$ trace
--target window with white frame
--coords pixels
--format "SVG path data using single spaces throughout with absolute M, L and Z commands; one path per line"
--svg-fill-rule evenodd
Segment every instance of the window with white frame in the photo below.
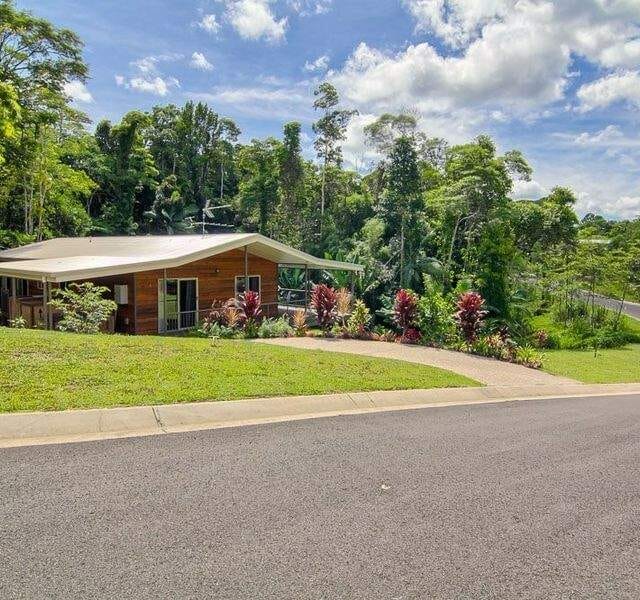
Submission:
M 248 287 L 249 291 L 255 292 L 261 295 L 261 277 L 258 275 L 250 275 L 247 277 L 248 281 Z M 245 275 L 235 276 L 235 293 L 236 297 L 245 292 Z

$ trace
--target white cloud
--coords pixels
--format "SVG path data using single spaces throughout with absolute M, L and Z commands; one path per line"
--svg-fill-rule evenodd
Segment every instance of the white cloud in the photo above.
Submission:
M 614 45 L 604 49 L 601 55 L 601 59 L 603 64 L 608 67 L 633 67 L 640 64 L 640 39 L 634 39 Z
M 640 54 L 640 2 L 635 0 L 441 0 L 403 0 L 403 4 L 414 18 L 418 32 L 433 34 L 457 52 L 443 51 L 442 46 L 425 41 L 411 44 L 403 51 L 393 55 L 363 43 L 353 53 L 335 80 L 345 96 L 358 105 L 378 110 L 395 110 L 408 104 L 424 112 L 442 112 L 457 108 L 491 109 L 502 112 L 506 117 L 534 115 L 538 119 L 551 104 L 564 100 L 571 81 L 577 74 L 572 66 L 575 56 L 583 56 L 602 69 L 624 65 L 637 65 Z
M 577 95 L 581 102 L 579 110 L 584 112 L 599 108 L 606 107 L 616 102 L 626 101 L 640 108 L 640 71 L 620 71 L 604 77 L 590 83 L 584 85 L 578 90 Z
M 610 125 L 602 130 L 593 134 L 586 132 L 580 134 L 573 139 L 574 143 L 581 146 L 600 145 L 607 145 L 614 141 L 618 141 L 625 136 L 617 125 Z
M 492 22 L 484 26 L 481 37 L 472 42 L 461 55 L 446 56 L 427 42 L 409 46 L 405 51 L 395 55 L 386 55 L 364 44 L 359 46 L 335 81 L 351 101 L 381 109 L 389 109 L 405 105 L 416 106 L 419 110 L 441 112 L 455 108 L 487 106 L 520 113 L 562 99 L 566 83 L 565 78 L 570 62 L 570 53 L 567 47 L 558 41 L 552 4 L 519 3 L 504 21 Z
M 168 95 L 172 88 L 180 87 L 179 81 L 174 77 L 165 77 L 158 68 L 158 64 L 162 62 L 172 62 L 184 57 L 178 54 L 166 54 L 162 55 L 152 55 L 144 57 L 132 62 L 131 66 L 135 73 L 135 75 L 127 79 L 124 75 L 115 74 L 115 81 L 117 86 L 142 92 L 149 93 L 160 96 L 164 96 Z
M 404 0 L 402 1 L 416 21 L 416 27 L 418 31 L 430 31 L 436 34 L 448 44 L 455 47 L 462 46 L 479 35 L 482 26 L 506 15 L 515 3 L 508 0 Z
M 308 72 L 324 72 L 328 69 L 330 58 L 326 55 L 322 55 L 314 61 L 306 61 L 304 66 L 304 70 Z
M 193 99 L 220 105 L 227 105 L 231 107 L 237 112 L 257 117 L 270 118 L 310 120 L 313 116 L 311 91 L 302 83 L 298 85 L 291 85 L 284 87 L 267 87 L 253 86 L 245 87 L 217 87 L 210 92 L 188 93 L 187 95 Z
M 214 68 L 212 63 L 205 57 L 203 53 L 197 52 L 193 52 L 190 63 L 191 66 L 196 69 L 206 71 L 210 71 Z
M 203 29 L 208 32 L 212 34 L 217 34 L 221 27 L 220 23 L 218 22 L 215 14 L 205 14 L 201 20 L 198 25 Z
M 548 188 L 547 188 L 537 181 L 533 180 L 527 181 L 516 179 L 514 182 L 513 190 L 510 196 L 515 199 L 520 199 L 537 200 L 549 194 Z
M 91 94 L 84 83 L 76 79 L 65 84 L 63 89 L 65 94 L 75 101 L 85 103 L 92 103 L 94 100 Z
M 324 14 L 330 11 L 333 1 L 334 0 L 289 0 L 288 3 L 292 10 L 301 16 L 308 16 Z
M 175 87 L 179 87 L 179 81 L 173 77 L 165 78 L 158 76 L 148 79 L 140 77 L 131 78 L 128 84 L 132 89 L 142 92 L 145 92 L 160 96 L 165 96 L 169 93 L 171 88 Z
M 278 20 L 271 9 L 271 5 L 274 0 L 224 0 L 226 4 L 226 17 L 241 37 L 250 40 L 264 39 L 272 43 L 280 42 L 284 39 L 288 21 L 285 17 Z

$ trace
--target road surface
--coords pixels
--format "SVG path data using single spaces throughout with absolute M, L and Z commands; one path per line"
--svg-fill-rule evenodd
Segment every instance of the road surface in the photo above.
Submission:
M 452 407 L 341 417 L 143 438 L 2 450 L 0 455 L 0 598 L 205 598 L 242 599 L 605 598 L 640 598 L 640 395 L 608 398 L 541 400 L 490 405 Z
M 619 311 L 621 301 L 603 296 L 595 295 L 595 303 L 615 311 Z M 622 313 L 634 318 L 640 319 L 640 304 L 635 303 L 624 302 Z

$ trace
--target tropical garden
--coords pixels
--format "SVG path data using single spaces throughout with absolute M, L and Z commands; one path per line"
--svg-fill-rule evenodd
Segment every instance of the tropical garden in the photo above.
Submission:
M 259 298 L 249 292 L 237 300 L 213 308 L 198 334 L 212 338 L 322 335 L 440 346 L 538 367 L 555 351 L 588 350 L 592 355 L 640 342 L 639 326 L 621 312 L 604 309 L 596 301 L 598 293 L 626 301 L 640 301 L 640 219 L 612 221 L 594 213 L 578 218 L 573 191 L 560 185 L 540 199 L 513 200 L 514 182 L 531 179 L 532 169 L 520 150 L 499 150 L 492 139 L 484 135 L 455 146 L 422 131 L 412 111 L 382 115 L 362 131 L 375 161 L 357 170 L 346 166 L 341 149 L 354 111 L 343 103 L 331 82 L 320 83 L 314 92 L 313 152 L 304 149 L 302 123 L 284 122 L 281 136 L 247 141 L 235 122 L 204 103 L 158 105 L 149 111 L 131 111 L 115 123 L 104 120 L 94 124 L 71 102 L 64 86 L 90 77 L 78 36 L 17 8 L 11 0 L 0 0 L 0 249 L 60 236 L 197 233 L 206 204 L 220 207 L 207 231 L 256 231 L 313 254 L 361 264 L 365 268 L 352 293 L 340 275 L 316 274 L 311 299 L 312 315 L 298 312 L 279 320 L 262 319 Z M 98 331 L 100 319 L 110 312 L 99 290 L 81 288 L 62 293 L 53 301 L 65 314 L 65 328 L 72 331 Z M 294 269 L 281 272 L 283 290 L 299 287 L 302 274 Z

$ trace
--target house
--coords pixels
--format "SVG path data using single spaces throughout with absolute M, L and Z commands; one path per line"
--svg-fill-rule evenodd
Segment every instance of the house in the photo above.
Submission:
M 348 271 L 355 274 L 363 270 L 359 265 L 317 258 L 256 233 L 225 233 L 200 235 L 106 237 L 62 238 L 44 241 L 0 252 L 0 310 L 11 319 L 22 314 L 29 326 L 54 327 L 57 316 L 48 306 L 53 288 L 72 282 L 90 281 L 108 288 L 118 307 L 111 330 L 130 334 L 153 334 L 194 328 L 214 303 L 236 297 L 246 289 L 260 293 L 265 314 L 272 316 L 278 315 L 280 303 L 278 284 L 279 268 L 294 266 L 304 268 L 307 275 L 301 302 L 306 306 L 309 296 L 309 269 Z

